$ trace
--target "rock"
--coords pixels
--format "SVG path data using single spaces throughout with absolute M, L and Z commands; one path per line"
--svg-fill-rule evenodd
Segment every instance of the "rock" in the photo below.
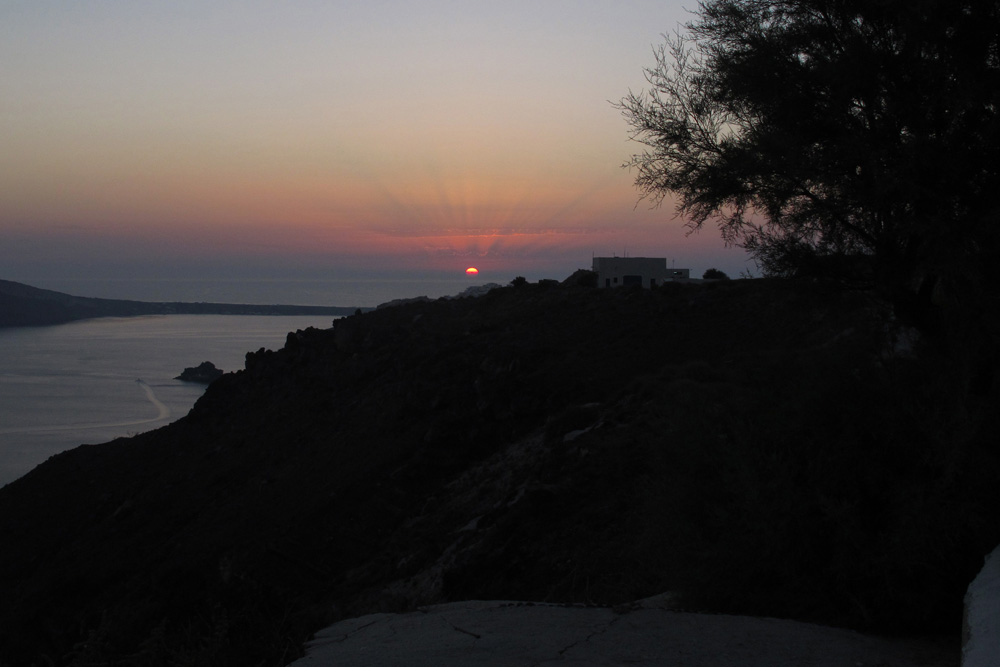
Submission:
M 175 378 L 183 381 L 209 384 L 223 375 L 223 370 L 216 368 L 213 363 L 206 361 L 195 367 L 187 367 L 180 375 Z
M 984 667 L 994 664 L 1000 654 L 1000 545 L 986 557 L 983 568 L 969 586 L 965 599 L 965 606 L 962 657 L 962 667 Z
M 920 641 L 874 637 L 847 630 L 787 620 L 741 616 L 683 613 L 641 601 L 616 608 L 507 601 L 468 601 L 428 606 L 408 613 L 377 613 L 340 621 L 318 632 L 307 646 L 308 654 L 289 667 L 344 667 L 368 665 L 419 667 L 445 664 L 455 666 L 472 665 L 482 667 L 550 662 L 583 664 L 595 667 L 626 664 L 641 665 L 680 664 L 698 666 L 739 665 L 746 667 L 785 667 L 805 664 L 823 667 L 878 664 L 902 667 L 943 667 L 955 664 L 952 650 Z

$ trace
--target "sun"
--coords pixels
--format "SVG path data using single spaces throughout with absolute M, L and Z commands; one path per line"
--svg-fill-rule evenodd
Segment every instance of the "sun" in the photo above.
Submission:
M 465 273 L 469 275 L 475 275 L 479 273 L 478 269 L 474 267 L 470 267 L 466 269 Z

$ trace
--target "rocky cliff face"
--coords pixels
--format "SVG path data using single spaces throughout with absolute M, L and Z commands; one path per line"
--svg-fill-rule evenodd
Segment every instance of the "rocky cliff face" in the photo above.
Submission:
M 788 283 L 741 281 L 710 286 L 669 286 L 660 290 L 604 290 L 549 283 L 499 289 L 477 298 L 408 303 L 338 320 L 334 329 L 291 332 L 282 350 L 248 353 L 245 370 L 217 379 L 187 417 L 158 431 L 60 454 L 0 492 L 0 664 L 281 664 L 295 657 L 309 632 L 344 616 L 450 600 L 506 598 L 614 604 L 674 590 L 689 607 L 784 616 L 910 632 L 958 628 L 963 588 L 998 535 L 997 452 L 987 444 L 996 392 L 957 411 L 925 377 L 938 370 L 938 358 L 894 355 L 884 309 L 868 296 Z

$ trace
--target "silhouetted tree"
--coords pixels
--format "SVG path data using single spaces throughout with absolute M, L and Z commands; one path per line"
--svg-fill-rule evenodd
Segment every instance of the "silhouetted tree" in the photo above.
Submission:
M 1000 11 L 996 0 L 703 0 L 692 22 L 655 51 L 655 65 L 646 71 L 649 91 L 629 94 L 618 104 L 636 140 L 647 147 L 629 161 L 643 196 L 658 204 L 670 194 L 693 230 L 717 221 L 726 243 L 748 248 L 766 273 L 792 273 L 804 263 L 816 267 L 824 256 L 868 257 L 871 275 L 882 285 L 916 294 L 942 286 L 957 292 L 988 277 L 1000 256 L 998 114 L 1000 107 Z
M 723 280 L 727 280 L 729 279 L 728 275 L 724 272 L 718 269 L 714 268 L 708 268 L 704 273 L 702 277 L 704 279 Z

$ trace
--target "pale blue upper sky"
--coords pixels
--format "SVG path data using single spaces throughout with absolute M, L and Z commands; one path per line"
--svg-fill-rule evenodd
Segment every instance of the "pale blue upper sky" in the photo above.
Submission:
M 40 276 L 194 272 L 258 275 L 286 272 L 450 272 L 474 263 L 499 276 L 563 277 L 598 253 L 669 256 L 698 272 L 712 265 L 737 274 L 745 265 L 742 252 L 726 250 L 713 229 L 688 238 L 669 206 L 653 212 L 640 202 L 622 163 L 638 146 L 627 141 L 627 126 L 610 103 L 645 85 L 641 68 L 652 64 L 652 47 L 689 17 L 679 0 L 578 0 L 291 2 L 88 1 L 4 0 L 0 13 L 0 278 L 30 281 Z

